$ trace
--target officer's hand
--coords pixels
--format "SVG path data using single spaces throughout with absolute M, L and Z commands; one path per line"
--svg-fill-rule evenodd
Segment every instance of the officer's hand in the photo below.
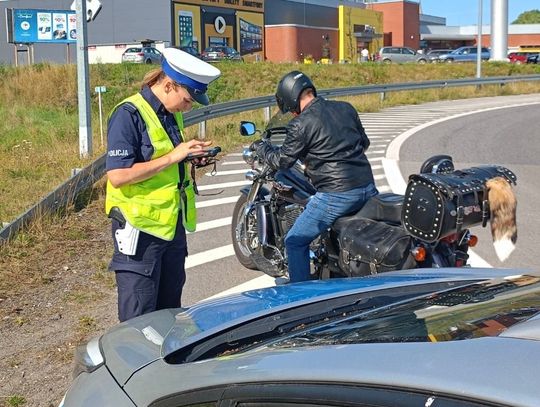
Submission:
M 205 148 L 211 145 L 213 141 L 203 141 L 194 139 L 189 141 L 181 143 L 177 146 L 174 149 L 170 154 L 170 157 L 175 164 L 182 161 L 186 158 L 189 153 L 195 153 L 193 154 L 199 153 Z

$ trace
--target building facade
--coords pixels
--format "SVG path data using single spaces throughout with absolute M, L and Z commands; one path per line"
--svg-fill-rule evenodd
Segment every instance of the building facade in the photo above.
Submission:
M 380 0 L 376 2 L 356 0 L 101 0 L 102 8 L 97 18 L 88 24 L 87 30 L 89 62 L 119 62 L 126 48 L 148 40 L 161 49 L 167 46 L 192 45 L 201 52 L 210 45 L 228 45 L 239 51 L 245 61 L 267 60 L 274 62 L 314 61 L 326 63 L 358 62 L 360 50 L 366 48 L 372 56 L 383 46 L 406 46 L 416 49 L 451 48 L 476 44 L 476 26 L 451 27 L 446 25 L 446 18 L 421 14 L 419 0 Z M 0 31 L 0 63 L 12 64 L 18 56 L 24 64 L 31 48 L 34 62 L 51 61 L 61 63 L 75 63 L 76 44 L 9 44 L 5 29 Z M 508 51 L 527 46 L 540 46 L 540 24 L 527 25 L 508 25 Z M 0 3 L 0 14 L 4 17 L 6 8 L 17 9 L 36 9 L 69 10 L 73 0 L 5 0 Z M 490 27 L 486 24 L 482 30 L 482 45 L 490 47 Z
M 414 49 L 418 49 L 420 40 L 419 30 L 420 26 L 419 19 L 419 3 L 415 1 L 403 0 L 393 1 L 370 3 L 368 7 L 383 14 L 384 42 L 384 46 L 406 46 Z
M 192 46 L 200 51 L 212 46 L 227 46 L 232 47 L 239 51 L 245 61 L 264 60 L 264 16 L 265 4 L 264 0 L 185 0 L 179 1 L 173 0 L 172 6 L 173 10 L 172 15 L 174 37 L 171 44 L 179 46 Z
M 461 46 L 467 46 L 476 45 L 478 29 L 476 25 L 462 26 L 447 26 L 443 23 L 433 24 L 433 16 L 426 16 L 422 15 L 420 27 L 420 47 L 423 49 L 454 49 Z M 515 51 L 528 48 L 532 48 L 536 49 L 540 48 L 540 24 L 512 24 L 508 26 L 508 51 Z M 483 25 L 481 39 L 482 46 L 491 47 L 491 29 L 490 25 Z M 421 22 L 430 22 L 426 24 Z

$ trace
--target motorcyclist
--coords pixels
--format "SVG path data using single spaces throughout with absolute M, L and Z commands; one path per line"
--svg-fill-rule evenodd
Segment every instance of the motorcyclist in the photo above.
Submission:
M 365 153 L 370 144 L 355 108 L 347 102 L 327 100 L 317 96 L 316 88 L 308 76 L 299 71 L 292 71 L 284 76 L 277 85 L 276 100 L 281 113 L 291 112 L 294 117 L 287 126 L 287 135 L 280 149 L 265 142 L 257 142 L 251 147 L 275 170 L 291 168 L 298 159 L 306 165 L 306 173 L 317 190 L 285 238 L 290 282 L 310 280 L 309 244 L 318 236 L 333 224 L 336 219 L 360 210 L 367 200 L 378 193 L 375 185 L 371 167 Z

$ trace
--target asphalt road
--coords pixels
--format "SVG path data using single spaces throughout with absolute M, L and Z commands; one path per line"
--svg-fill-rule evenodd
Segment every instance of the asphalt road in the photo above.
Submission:
M 398 178 L 404 187 L 403 177 L 418 171 L 422 162 L 431 155 L 443 153 L 453 155 L 457 168 L 488 163 L 504 164 L 518 175 L 518 184 L 516 190 L 518 201 L 518 245 L 511 257 L 502 265 L 496 259 L 488 228 L 476 227 L 474 231 L 481 241 L 474 251 L 493 267 L 536 267 L 534 252 L 538 246 L 533 234 L 540 222 L 535 202 L 540 202 L 540 177 L 538 169 L 540 146 L 540 129 L 535 120 L 540 114 L 540 94 L 435 102 L 421 105 L 393 107 L 376 113 L 359 113 L 371 143 L 368 156 L 371 163 L 379 192 L 401 192 L 395 185 Z M 243 178 L 247 167 L 238 151 L 220 159 L 215 177 L 205 176 L 199 183 L 202 194 L 220 194 L 198 197 L 197 202 L 199 219 L 197 232 L 188 236 L 187 282 L 183 294 L 183 305 L 188 306 L 193 303 L 228 290 L 241 290 L 273 284 L 273 280 L 259 272 L 246 269 L 236 260 L 232 247 L 230 218 L 241 187 L 250 183 Z M 505 108 L 519 103 L 521 107 Z M 248 113 L 242 120 L 251 120 Z M 394 168 L 386 165 L 395 162 Z M 248 145 L 253 140 L 245 140 Z

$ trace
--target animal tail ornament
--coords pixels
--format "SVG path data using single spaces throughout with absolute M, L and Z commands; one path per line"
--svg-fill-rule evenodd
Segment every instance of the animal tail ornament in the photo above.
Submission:
M 517 237 L 516 211 L 517 201 L 510 183 L 504 177 L 496 177 L 486 181 L 486 186 L 488 190 L 488 198 L 490 210 L 490 223 L 494 246 L 497 256 L 501 261 L 505 261 L 515 248 Z

